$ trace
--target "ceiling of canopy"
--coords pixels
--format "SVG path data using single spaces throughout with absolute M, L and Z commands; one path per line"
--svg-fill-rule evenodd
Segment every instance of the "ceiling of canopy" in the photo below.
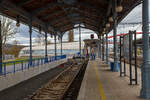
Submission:
M 58 33 L 62 33 L 74 28 L 74 25 L 79 24 L 83 24 L 85 28 L 90 29 L 94 31 L 99 34 L 101 33 L 102 28 L 103 28 L 106 21 L 110 15 L 111 14 L 112 6 L 111 0 L 0 0 L 0 12 L 4 15 L 13 19 L 17 20 L 18 16 L 20 21 L 26 24 L 29 24 L 30 19 L 32 18 L 32 25 L 37 28 L 42 28 L 43 31 L 47 25 L 49 33 L 53 33 L 57 31 Z M 123 6 L 123 10 L 122 12 L 118 14 L 118 22 L 119 22 L 136 6 L 141 3 L 142 0 L 119 0 L 117 1 L 121 1 L 121 5 Z

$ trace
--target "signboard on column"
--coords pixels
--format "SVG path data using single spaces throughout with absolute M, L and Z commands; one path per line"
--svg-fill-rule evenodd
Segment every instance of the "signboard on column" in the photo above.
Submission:
M 123 50 L 122 54 L 125 58 L 129 58 L 129 35 L 128 34 L 124 36 L 123 39 Z
M 94 39 L 94 34 L 91 34 L 91 39 Z

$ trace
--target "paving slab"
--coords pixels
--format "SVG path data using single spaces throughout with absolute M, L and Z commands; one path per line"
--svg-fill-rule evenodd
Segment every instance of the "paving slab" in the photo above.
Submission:
M 104 63 L 99 59 L 94 60 L 96 61 L 89 61 L 85 74 L 80 90 L 78 97 L 78 100 L 146 100 L 139 97 L 140 95 L 141 86 L 141 82 L 140 75 L 141 75 L 140 68 L 138 68 L 138 73 L 139 79 L 138 81 L 139 85 L 129 85 L 129 77 L 120 77 L 120 73 L 118 72 L 111 72 L 110 69 L 109 65 L 104 65 Z M 129 74 L 129 68 L 127 64 L 127 74 Z

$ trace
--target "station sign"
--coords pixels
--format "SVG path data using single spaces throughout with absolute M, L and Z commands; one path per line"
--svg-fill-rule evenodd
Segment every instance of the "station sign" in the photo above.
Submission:
M 91 34 L 91 39 L 94 39 L 94 34 Z

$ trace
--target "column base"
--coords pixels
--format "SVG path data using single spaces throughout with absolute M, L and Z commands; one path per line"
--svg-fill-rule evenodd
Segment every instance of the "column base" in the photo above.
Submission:
M 32 60 L 30 58 L 29 65 L 32 66 Z
M 144 87 L 141 91 L 140 96 L 141 98 L 150 99 L 150 90 L 144 89 Z
M 2 64 L 0 64 L 0 76 L 3 72 L 2 67 Z
M 118 63 L 116 64 L 114 63 L 113 73 L 114 72 L 119 72 Z
M 113 72 L 119 72 L 119 69 L 113 69 Z
M 48 58 L 46 57 L 45 59 L 45 63 L 48 63 Z
M 142 87 L 140 95 L 141 99 L 142 98 L 150 99 L 150 61 L 149 61 L 145 63 L 141 66 L 142 76 Z
M 113 72 L 119 72 L 119 69 L 118 65 L 119 61 L 118 63 L 118 58 L 116 56 L 114 59 L 114 63 Z

